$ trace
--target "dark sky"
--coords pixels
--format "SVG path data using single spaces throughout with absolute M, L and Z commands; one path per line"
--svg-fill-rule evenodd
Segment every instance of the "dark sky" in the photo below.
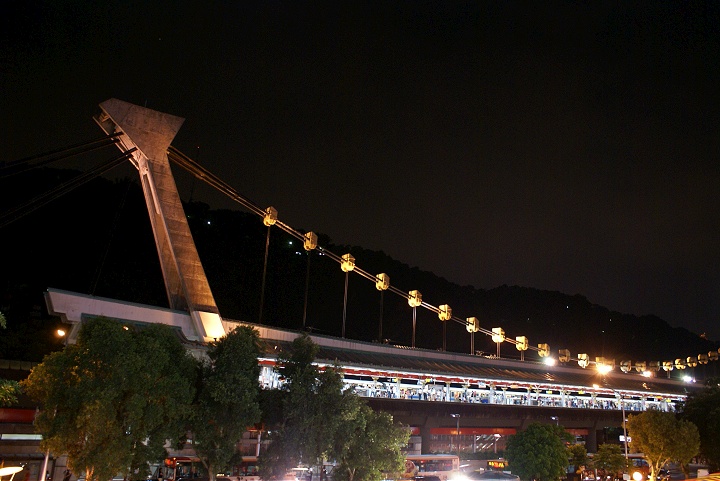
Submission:
M 187 118 L 174 144 L 261 206 L 275 205 L 282 220 L 294 227 L 326 233 L 335 242 L 382 250 L 399 260 L 459 283 L 487 289 L 507 284 L 585 295 L 590 301 L 627 314 L 657 314 L 672 324 L 720 338 L 720 2 L 657 1 L 589 2 L 389 2 L 246 2 L 53 1 L 6 1 L 0 3 L 0 161 L 13 160 L 93 138 L 102 133 L 91 119 L 100 102 L 113 97 Z M 231 204 L 178 173 L 181 195 L 219 207 Z M 444 302 L 424 292 L 424 300 L 436 306 Z

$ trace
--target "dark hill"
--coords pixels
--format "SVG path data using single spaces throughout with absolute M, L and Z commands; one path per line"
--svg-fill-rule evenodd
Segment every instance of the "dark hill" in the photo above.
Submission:
M 3 251 L 0 308 L 8 318 L 8 328 L 0 337 L 0 358 L 37 360 L 60 344 L 51 337 L 42 294 L 49 287 L 166 307 L 164 286 L 142 193 L 135 179 L 112 181 L 99 178 L 0 229 Z M 329 237 L 320 235 L 320 245 L 337 254 L 352 253 L 360 267 L 371 273 L 387 272 L 394 286 L 404 291 L 421 290 L 424 300 L 432 305 L 449 304 L 458 318 L 476 316 L 484 328 L 502 327 L 508 336 L 527 335 L 531 344 L 548 343 L 554 352 L 561 348 L 614 359 L 661 360 L 698 355 L 719 346 L 683 329 L 670 327 L 665 321 L 653 316 L 638 317 L 614 312 L 589 302 L 585 297 L 516 286 L 501 286 L 487 291 L 459 285 L 393 259 L 383 253 L 355 247 L 334 245 Z M 258 323 L 266 235 L 267 229 L 256 216 L 238 211 L 208 209 L 207 205 L 195 202 L 185 205 L 189 223 L 222 317 Z M 315 251 L 311 255 L 306 310 L 305 298 L 308 257 L 300 244 L 276 228 L 271 229 L 263 323 L 293 329 L 311 329 L 318 333 L 341 336 L 345 275 L 335 262 Z M 382 338 L 394 343 L 410 345 L 412 330 L 412 310 L 405 299 L 388 292 L 381 297 L 374 284 L 352 273 L 349 278 L 346 326 L 347 338 L 370 341 L 378 339 L 382 305 Z M 78 174 L 71 170 L 42 169 L 0 180 L 0 205 L 3 213 Z M 416 346 L 433 349 L 443 348 L 443 326 L 434 313 L 418 308 Z M 446 327 L 447 350 L 469 352 L 469 335 L 461 325 L 451 322 Z M 494 355 L 497 346 L 485 335 L 476 335 L 475 350 Z M 502 357 L 519 357 L 513 345 L 502 345 Z

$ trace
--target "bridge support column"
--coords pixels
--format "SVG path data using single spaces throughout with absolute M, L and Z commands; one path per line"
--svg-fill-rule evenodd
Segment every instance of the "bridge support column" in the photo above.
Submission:
M 587 452 L 591 452 L 593 453 L 597 452 L 597 423 L 593 422 L 588 429 L 588 435 L 586 439 L 586 448 Z
M 431 430 L 431 423 L 425 423 L 421 428 L 420 432 L 421 434 L 421 454 L 429 453 L 429 451 L 431 444 L 432 437 Z

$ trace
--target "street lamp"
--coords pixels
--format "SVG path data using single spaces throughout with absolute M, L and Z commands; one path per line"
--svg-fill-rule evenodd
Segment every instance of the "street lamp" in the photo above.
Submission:
M 620 399 L 622 418 L 624 450 L 625 460 L 627 465 L 628 459 L 628 445 L 626 425 L 626 421 L 624 403 L 624 394 L 615 391 L 616 395 L 618 395 Z
M 555 421 L 557 427 L 558 425 L 559 427 L 559 420 L 558 416 L 551 416 L 551 420 Z
M 416 321 L 416 308 L 422 305 L 422 295 L 418 290 L 413 290 L 409 292 L 408 299 L 408 303 L 413 309 L 413 317 L 412 340 L 411 347 L 415 349 L 415 343 Z
M 459 420 L 461 415 L 458 413 L 454 413 L 450 416 L 456 419 L 456 453 L 459 454 Z

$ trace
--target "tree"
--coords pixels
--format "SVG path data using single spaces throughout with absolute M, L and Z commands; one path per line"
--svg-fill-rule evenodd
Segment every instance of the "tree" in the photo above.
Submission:
M 108 319 L 99 318 L 86 321 L 80 331 L 77 344 L 66 346 L 63 350 L 46 356 L 43 362 L 35 367 L 27 379 L 21 383 L 28 395 L 43 406 L 35 421 L 36 429 L 43 435 L 42 448 L 60 454 L 68 454 L 68 466 L 75 472 L 84 472 L 88 481 L 109 479 L 120 473 L 128 474 L 136 468 L 148 469 L 148 463 L 164 457 L 165 440 L 176 438 L 193 396 L 193 372 L 194 362 L 169 326 L 153 325 L 137 330 Z
M 625 457 L 621 450 L 621 446 L 614 444 L 608 444 L 606 443 L 599 446 L 597 451 L 592 460 L 592 466 L 596 469 L 604 471 L 606 473 L 616 473 L 623 470 L 627 467 Z
M 226 467 L 235 453 L 237 445 L 246 429 L 260 419 L 260 411 L 258 402 L 259 382 L 259 333 L 249 326 L 239 326 L 219 340 L 210 344 L 206 359 L 200 362 L 198 390 L 191 419 L 192 442 L 196 452 L 208 471 L 211 481 L 215 481 L 215 474 Z
M 568 452 L 570 461 L 570 465 L 574 466 L 575 472 L 577 473 L 581 471 L 584 467 L 588 465 L 589 460 L 585 446 L 580 444 L 573 444 L 568 447 Z
M 20 388 L 18 381 L 0 379 L 0 407 L 9 406 L 17 402 L 17 395 L 19 394 Z M 5 329 L 7 326 L 6 319 L 3 313 L 0 310 L 0 328 Z
M 523 480 L 554 481 L 565 474 L 568 464 L 568 453 L 564 443 L 571 439 L 563 428 L 555 425 L 536 423 L 532 423 L 523 431 L 511 436 L 508 441 L 505 453 L 511 470 Z
M 313 465 L 332 453 L 341 424 L 349 418 L 355 404 L 355 394 L 344 389 L 340 368 L 336 366 L 328 366 L 321 370 L 313 362 L 319 348 L 306 333 L 294 339 L 289 353 L 282 353 L 279 359 L 278 372 L 285 380 L 280 397 L 282 405 L 281 416 L 273 416 L 276 422 L 273 426 L 275 434 L 261 464 L 264 479 L 281 478 L 287 470 L 301 463 Z
M 706 461 L 712 471 L 720 470 L 720 388 L 716 385 L 699 392 L 690 394 L 685 404 L 681 418 L 689 421 L 696 425 L 698 429 L 700 437 L 700 454 Z
M 691 422 L 684 420 L 678 420 L 674 414 L 655 410 L 649 410 L 637 415 L 629 416 L 627 427 L 633 449 L 638 452 L 642 452 L 651 469 L 650 476 L 653 481 L 662 467 L 669 462 L 674 462 L 685 466 L 700 450 L 700 439 L 697 427 Z
M 20 391 L 20 384 L 16 381 L 10 380 L 0 379 L 0 407 L 9 406 L 14 405 L 17 401 L 17 396 Z
M 333 472 L 333 479 L 340 481 L 353 481 L 357 479 L 365 481 L 378 481 L 383 478 L 383 473 L 398 473 L 402 472 L 404 458 L 401 448 L 406 445 L 409 437 L 409 430 L 404 427 L 395 425 L 390 414 L 383 412 L 374 412 L 361 398 L 356 398 L 358 402 L 357 409 L 353 410 L 352 414 L 341 426 L 336 440 L 337 444 L 334 451 L 334 457 L 338 464 Z

